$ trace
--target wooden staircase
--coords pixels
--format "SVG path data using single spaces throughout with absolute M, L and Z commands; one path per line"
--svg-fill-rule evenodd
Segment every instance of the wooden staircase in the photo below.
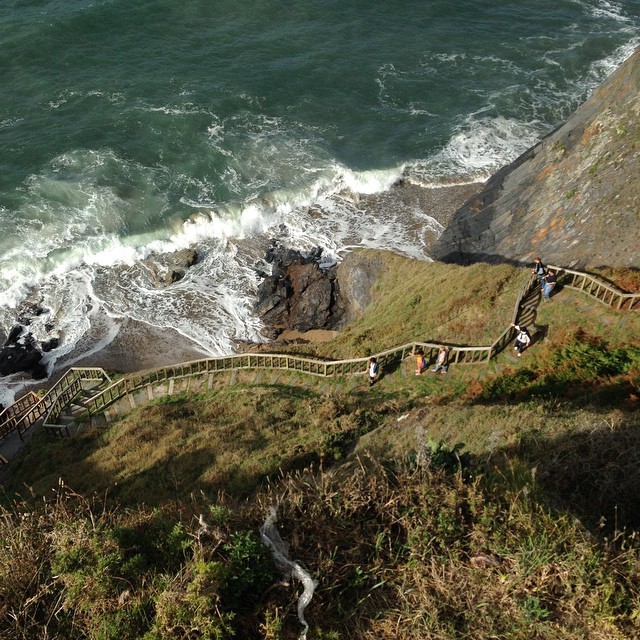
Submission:
M 368 357 L 338 361 L 326 361 L 280 354 L 253 353 L 199 360 L 130 374 L 114 382 L 101 368 L 73 368 L 68 370 L 44 396 L 28 393 L 0 413 L 0 445 L 6 439 L 17 436 L 22 443 L 25 432 L 41 422 L 49 435 L 60 437 L 72 435 L 82 426 L 103 427 L 116 418 L 151 400 L 184 392 L 206 392 L 221 384 L 283 384 L 308 388 L 313 385 L 326 389 L 344 386 L 338 379 L 367 375 Z M 640 294 L 626 294 L 588 274 L 555 267 L 559 274 L 559 283 L 581 292 L 607 306 L 629 311 L 640 307 Z M 491 345 L 474 347 L 450 345 L 449 364 L 470 365 L 486 365 L 511 342 L 515 334 L 511 323 Z M 407 374 L 403 362 L 420 348 L 431 365 L 442 343 L 412 342 L 375 354 L 384 371 L 399 371 L 403 376 Z M 532 275 L 521 291 L 516 302 L 511 322 L 526 326 L 534 326 L 542 295 L 537 276 Z M 0 463 L 8 461 L 0 452 Z

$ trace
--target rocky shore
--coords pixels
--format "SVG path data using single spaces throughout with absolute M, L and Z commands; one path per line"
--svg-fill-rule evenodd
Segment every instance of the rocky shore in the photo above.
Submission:
M 88 335 L 66 356 L 58 361 L 52 379 L 71 366 L 98 366 L 112 371 L 129 372 L 208 357 L 210 354 L 199 345 L 173 329 L 156 327 L 126 318 L 109 321 L 117 324 L 115 336 L 109 340 L 95 333 Z M 365 208 L 404 206 L 418 207 L 433 217 L 445 228 L 454 213 L 480 186 L 476 183 L 428 188 L 405 182 L 384 193 L 365 196 L 360 199 L 359 205 Z M 353 302 L 352 306 L 344 310 L 339 321 L 337 315 L 327 322 L 319 323 L 322 312 L 307 307 L 306 311 L 317 316 L 313 322 L 304 321 L 286 323 L 266 321 L 265 334 L 266 348 L 276 337 L 281 341 L 321 341 L 329 338 L 358 312 L 358 302 Z M 149 266 L 157 276 L 159 287 L 171 286 L 170 278 L 177 274 L 177 280 L 188 276 L 187 269 L 197 261 L 197 250 L 182 253 L 172 259 L 165 257 L 161 268 Z M 313 266 L 298 265 L 299 277 L 298 283 L 305 291 L 312 282 L 312 290 L 328 291 L 326 285 L 304 273 L 316 271 Z M 369 276 L 360 272 L 353 275 L 355 301 L 360 298 L 356 286 Z M 294 305 L 294 318 L 303 318 L 304 305 Z M 258 345 L 237 343 L 238 350 L 254 348 Z M 424 238 L 426 246 L 431 246 L 437 240 L 437 236 Z M 95 344 L 103 344 L 100 348 L 95 349 Z

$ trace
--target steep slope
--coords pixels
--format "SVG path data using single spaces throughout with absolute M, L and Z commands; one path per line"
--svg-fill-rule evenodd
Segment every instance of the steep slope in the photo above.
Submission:
M 459 209 L 434 248 L 433 256 L 444 261 L 467 263 L 479 260 L 491 262 L 513 261 L 520 262 L 530 261 L 534 255 L 542 255 L 546 261 L 584 268 L 602 266 L 640 267 L 640 119 L 640 50 L 637 50 L 564 124 L 512 163 L 491 177 L 480 192 Z

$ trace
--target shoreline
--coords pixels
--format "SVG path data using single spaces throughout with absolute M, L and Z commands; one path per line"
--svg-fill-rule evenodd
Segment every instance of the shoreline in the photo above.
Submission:
M 58 359 L 49 378 L 41 386 L 48 388 L 70 367 L 101 367 L 109 372 L 128 373 L 202 359 L 214 356 L 199 344 L 170 327 L 156 327 L 128 317 L 107 318 L 105 313 L 103 321 L 98 323 L 74 346 L 71 352 Z M 482 183 L 455 184 L 438 187 L 425 187 L 405 181 L 379 194 L 358 196 L 358 208 L 365 210 L 386 209 L 417 210 L 435 219 L 443 228 L 447 226 L 456 210 L 478 191 Z M 326 340 L 332 337 L 328 332 L 312 330 L 303 334 L 287 332 L 287 336 L 293 339 L 301 339 L 313 342 Z M 427 228 L 422 229 L 414 222 L 416 230 L 422 233 L 426 254 L 439 235 Z M 16 393 L 16 398 L 34 388 L 32 382 Z

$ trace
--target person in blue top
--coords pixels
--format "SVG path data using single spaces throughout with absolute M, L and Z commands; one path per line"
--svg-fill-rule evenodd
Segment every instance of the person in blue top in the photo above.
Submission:
M 551 293 L 555 287 L 557 282 L 557 277 L 554 271 L 549 270 L 544 278 L 543 292 L 543 296 L 545 300 L 550 301 Z

